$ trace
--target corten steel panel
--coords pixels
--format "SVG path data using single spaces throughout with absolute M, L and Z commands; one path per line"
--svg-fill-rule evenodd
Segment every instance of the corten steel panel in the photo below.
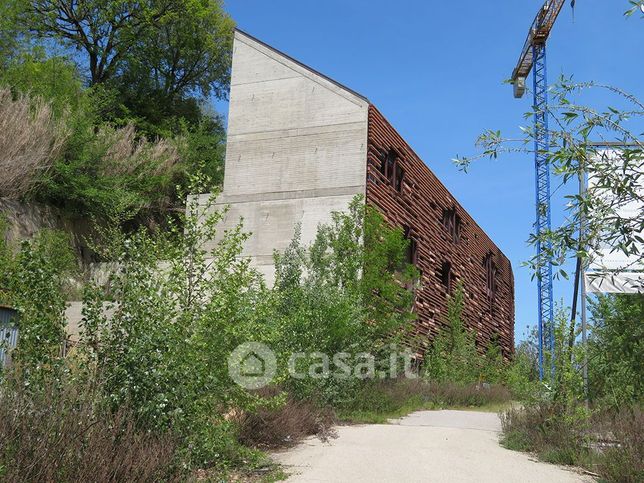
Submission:
M 417 266 L 422 272 L 421 285 L 417 292 L 415 308 L 418 316 L 415 325 L 420 340 L 425 346 L 446 322 L 448 289 L 441 283 L 440 270 L 444 262 L 450 262 L 454 280 L 464 285 L 464 317 L 466 326 L 476 331 L 478 347 L 483 348 L 492 336 L 499 336 L 504 356 L 512 354 L 514 346 L 514 279 L 510 262 L 436 177 L 374 106 L 369 107 L 367 182 L 366 195 L 367 203 L 377 208 L 392 225 L 411 227 L 411 237 L 417 241 Z M 382 154 L 393 148 L 404 171 L 404 182 L 400 194 L 380 171 Z M 455 208 L 461 220 L 461 235 L 458 242 L 454 241 L 442 222 L 443 209 Z M 498 271 L 496 278 L 497 289 L 493 297 L 489 296 L 484 260 L 488 253 L 492 256 Z

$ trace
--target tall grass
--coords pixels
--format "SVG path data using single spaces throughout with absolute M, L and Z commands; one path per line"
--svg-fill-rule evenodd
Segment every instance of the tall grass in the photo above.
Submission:
M 610 412 L 598 411 L 590 416 L 581 412 L 562 412 L 561 408 L 551 403 L 541 403 L 507 410 L 501 416 L 503 433 L 502 444 L 511 449 L 536 453 L 542 459 L 552 463 L 581 466 L 599 474 L 603 481 L 633 483 L 644 481 L 644 414 L 640 408 L 625 409 L 618 412 Z
M 178 478 L 178 469 L 174 466 L 175 442 L 169 434 L 147 432 L 138 429 L 134 417 L 127 407 L 122 407 L 114 412 L 106 411 L 97 403 L 90 390 L 76 384 L 63 383 L 49 385 L 38 391 L 29 390 L 19 386 L 9 390 L 5 387 L 0 395 L 0 478 L 4 481 L 43 482 L 89 481 L 98 482 L 129 481 L 171 481 Z
M 482 408 L 487 407 L 495 410 L 511 401 L 511 392 L 501 385 L 461 384 L 446 382 L 431 382 L 421 379 L 402 379 L 368 382 L 363 385 L 356 395 L 337 408 L 340 419 L 350 422 L 381 423 L 389 419 L 403 416 L 413 411 L 423 409 L 458 408 Z
M 0 87 L 0 174 L 0 196 L 14 199 L 22 197 L 32 189 L 38 178 L 50 168 L 55 159 L 60 153 L 69 134 L 63 123 L 55 119 L 49 104 L 40 99 L 22 95 L 14 97 L 9 89 Z

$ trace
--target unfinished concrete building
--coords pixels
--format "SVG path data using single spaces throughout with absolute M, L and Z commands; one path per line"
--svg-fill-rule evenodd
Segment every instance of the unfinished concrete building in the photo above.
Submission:
M 285 250 L 292 237 L 297 223 L 301 224 L 303 243 L 314 240 L 317 225 L 329 221 L 332 211 L 345 210 L 355 195 L 362 194 L 367 203 L 378 208 L 390 223 L 402 227 L 411 241 L 409 258 L 423 274 L 416 298 L 417 331 L 430 339 L 445 322 L 447 296 L 458 281 L 462 282 L 466 294 L 464 317 L 468 326 L 476 330 L 479 344 L 483 345 L 492 337 L 498 337 L 506 356 L 513 350 L 514 322 L 514 281 L 510 262 L 368 99 L 241 31 L 235 31 L 224 186 L 216 204 L 231 207 L 221 228 L 232 227 L 243 217 L 245 230 L 252 233 L 244 252 L 271 284 L 274 279 L 273 250 Z

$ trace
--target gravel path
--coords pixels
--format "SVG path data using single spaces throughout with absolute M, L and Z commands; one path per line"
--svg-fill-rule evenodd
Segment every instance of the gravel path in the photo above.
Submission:
M 498 443 L 501 422 L 496 414 L 483 412 L 446 410 L 442 411 L 421 411 L 383 425 L 342 426 L 338 428 L 338 437 L 325 443 L 311 437 L 293 449 L 275 454 L 274 458 L 283 465 L 291 476 L 287 481 L 296 482 L 500 482 L 543 483 L 593 482 L 592 478 L 578 474 L 571 470 L 537 461 L 532 456 L 502 448 Z

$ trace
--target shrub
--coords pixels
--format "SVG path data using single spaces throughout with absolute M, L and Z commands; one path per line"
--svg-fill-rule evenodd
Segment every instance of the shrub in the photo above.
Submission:
M 579 465 L 588 458 L 588 415 L 582 410 L 563 414 L 559 407 L 551 403 L 543 402 L 520 408 L 511 408 L 501 414 L 501 420 L 503 432 L 502 444 L 511 449 L 536 452 L 543 459 L 549 462 L 570 465 Z
M 161 139 L 150 141 L 138 135 L 131 124 L 118 129 L 108 126 L 94 127 L 92 113 L 81 111 L 75 115 L 73 134 L 68 143 L 63 157 L 57 160 L 48 176 L 43 179 L 37 195 L 40 200 L 61 206 L 75 214 L 95 217 L 103 221 L 118 216 L 126 220 L 162 212 L 175 201 L 175 176 L 180 159 L 177 148 L 172 142 Z
M 628 405 L 637 404 L 641 405 L 644 399 L 644 370 L 642 364 L 644 353 L 644 294 L 600 295 L 591 305 L 592 320 L 593 324 L 589 344 L 589 374 L 590 396 L 596 403 L 616 409 Z
M 266 388 L 259 393 L 265 400 L 270 400 L 280 396 L 285 396 L 287 400 L 278 403 L 277 407 L 265 406 L 259 407 L 254 411 L 246 411 L 236 415 L 235 419 L 239 426 L 239 441 L 248 446 L 264 448 L 277 448 L 293 446 L 306 437 L 316 435 L 325 440 L 333 435 L 332 425 L 337 421 L 331 408 L 318 406 L 314 401 L 298 399 L 282 393 L 276 388 Z
M 69 276 L 77 268 L 68 236 L 60 232 L 43 230 L 32 241 L 24 241 L 16 254 L 0 237 L 0 284 L 2 301 L 16 308 L 18 312 L 17 324 L 19 329 L 18 347 L 12 352 L 12 362 L 22 373 L 24 378 L 32 383 L 41 378 L 50 376 L 62 362 L 63 344 L 65 337 L 65 292 L 69 282 Z M 0 232 L 3 226 L 0 222 Z
M 215 114 L 202 113 L 202 118 L 197 124 L 190 124 L 186 122 L 181 123 L 179 135 L 181 142 L 178 143 L 183 167 L 187 175 L 201 172 L 210 178 L 215 186 L 223 186 L 225 152 L 226 144 L 225 124 L 222 118 Z
M 522 341 L 515 349 L 514 357 L 507 366 L 504 375 L 506 385 L 517 400 L 526 401 L 532 400 L 535 396 L 539 389 L 537 360 L 536 351 L 532 339 L 526 341 Z
M 424 377 L 433 381 L 463 384 L 471 384 L 483 382 L 490 383 L 502 383 L 505 378 L 506 365 L 503 359 L 499 342 L 495 337 L 488 342 L 485 352 L 479 352 L 476 345 L 476 336 L 475 332 L 466 328 L 462 316 L 464 300 L 464 293 L 463 288 L 460 284 L 449 298 L 446 324 L 435 338 L 425 357 Z
M 14 95 L 26 95 L 44 100 L 50 106 L 54 116 L 59 117 L 67 112 L 75 113 L 86 101 L 83 88 L 83 80 L 76 67 L 68 58 L 57 56 L 47 58 L 43 48 L 36 47 L 25 51 L 14 57 L 0 74 L 0 83 L 11 89 Z
M 137 224 L 156 221 L 160 213 L 184 202 L 178 196 L 177 185 L 186 187 L 192 174 L 202 171 L 211 175 L 216 186 L 222 183 L 225 132 L 220 116 L 205 109 L 195 98 L 175 99 L 181 106 L 166 113 L 166 105 L 151 106 L 148 98 L 134 102 L 143 110 L 141 117 L 130 110 L 117 83 L 99 84 L 86 89 L 77 66 L 66 57 L 48 57 L 42 47 L 31 47 L 7 60 L 7 66 L 0 73 L 0 168 L 6 175 L 0 182 L 0 196 L 21 197 L 30 196 L 41 202 L 55 205 L 77 215 L 106 219 L 115 213 Z M 144 119 L 150 108 L 155 119 Z
M 401 230 L 390 228 L 379 213 L 365 206 L 362 197 L 356 197 L 351 203 L 347 212 L 334 212 L 330 223 L 319 226 L 315 242 L 309 247 L 302 247 L 298 230 L 286 252 L 275 255 L 276 279 L 272 292 L 273 310 L 270 319 L 276 335 L 273 345 L 284 358 L 296 352 L 325 354 L 329 356 L 343 352 L 355 357 L 361 352 L 368 352 L 381 362 L 389 360 L 388 354 L 393 344 L 406 335 L 413 316 L 411 309 L 414 294 L 407 287 L 417 275 L 413 266 L 405 263 L 405 252 L 408 242 L 404 238 Z M 351 378 L 323 378 L 287 379 L 287 388 L 301 398 L 316 397 L 329 404 L 352 398 L 359 379 Z M 377 369 L 388 371 L 388 364 Z M 310 360 L 303 361 L 307 367 Z
M 565 413 L 556 404 L 544 403 L 534 404 L 521 408 L 513 408 L 506 411 L 501 415 L 503 434 L 501 443 L 511 449 L 534 452 L 538 454 L 540 458 L 553 463 L 582 466 L 599 473 L 602 479 L 612 482 L 641 482 L 644 475 L 644 447 L 642 434 L 644 434 L 644 419 L 640 408 L 624 409 L 617 413 L 598 410 L 592 416 L 583 408 L 576 408 Z
M 110 278 L 109 287 L 88 287 L 85 297 L 84 317 L 81 323 L 81 344 L 79 349 L 87 362 L 88 377 L 95 377 L 105 399 L 113 410 L 127 402 L 142 426 L 154 430 L 172 430 L 178 437 L 182 458 L 191 468 L 227 464 L 244 454 L 235 439 L 234 427 L 224 417 L 229 411 L 248 408 L 255 399 L 230 379 L 227 368 L 227 359 L 233 349 L 243 342 L 265 338 L 267 329 L 262 310 L 265 290 L 259 275 L 249 267 L 249 260 L 239 257 L 245 238 L 240 225 L 217 238 L 217 225 L 224 213 L 198 205 L 198 199 L 193 196 L 179 222 L 168 221 L 169 231 L 151 234 L 144 230 L 125 235 L 117 231 L 103 234 L 111 243 L 102 250 L 102 256 L 114 262 L 115 269 Z M 219 239 L 209 250 L 206 242 Z

